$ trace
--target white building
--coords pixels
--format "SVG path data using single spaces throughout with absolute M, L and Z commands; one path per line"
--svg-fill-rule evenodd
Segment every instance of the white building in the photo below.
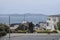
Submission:
M 42 30 L 46 29 L 47 22 L 39 22 L 34 28 L 34 30 Z
M 12 30 L 16 30 L 14 29 L 18 28 L 20 23 L 12 23 L 14 24 L 10 24 L 10 29 Z
M 46 29 L 47 22 L 39 22 L 39 25 L 40 29 Z
M 22 24 L 27 23 L 27 21 L 22 21 Z
M 12 30 L 14 30 L 19 27 L 19 25 L 15 25 L 12 27 L 9 28 Z
M 55 30 L 54 26 L 55 27 L 56 26 L 57 28 L 57 22 L 59 22 L 60 16 L 60 15 L 52 15 L 48 16 L 46 21 L 47 23 L 46 29 Z

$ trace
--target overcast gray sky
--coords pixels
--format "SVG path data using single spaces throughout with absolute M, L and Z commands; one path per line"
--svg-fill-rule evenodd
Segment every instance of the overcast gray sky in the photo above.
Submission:
M 60 14 L 60 0 L 0 0 L 0 14 L 6 14 L 10 13 L 8 14 L 12 13 L 10 14 L 15 13 L 21 14 L 28 13 L 33 13 L 37 14 L 35 13 L 46 14 L 51 14 L 49 15 L 54 14 Z

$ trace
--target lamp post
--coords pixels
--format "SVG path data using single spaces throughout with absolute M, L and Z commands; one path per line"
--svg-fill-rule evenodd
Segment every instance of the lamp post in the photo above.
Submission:
M 9 40 L 10 40 L 10 15 L 9 17 Z

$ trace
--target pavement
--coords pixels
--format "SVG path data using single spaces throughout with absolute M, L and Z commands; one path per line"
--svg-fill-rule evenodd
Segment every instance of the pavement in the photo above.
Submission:
M 51 35 L 55 35 L 59 36 L 60 34 L 60 33 L 53 33 L 49 34 L 45 33 L 11 33 L 10 36 L 12 37 L 21 36 L 25 36 L 34 35 L 32 36 L 36 35 L 34 36 L 39 35 L 47 35 L 45 36 Z M 8 34 L 4 37 L 9 37 L 9 34 Z
M 58 33 L 53 33 L 49 34 L 45 33 L 12 33 L 11 32 L 10 37 L 9 39 L 9 34 L 8 34 L 5 36 L 1 38 L 0 39 L 1 40 L 60 40 L 60 34 Z

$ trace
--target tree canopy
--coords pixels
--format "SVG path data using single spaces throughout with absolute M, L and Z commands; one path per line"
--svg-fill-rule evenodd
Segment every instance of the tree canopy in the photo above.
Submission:
M 7 35 L 5 34 L 9 32 L 9 27 L 8 26 L 4 24 L 0 24 L 0 36 Z
M 59 22 L 57 22 L 58 30 L 60 30 L 60 19 L 59 17 Z

